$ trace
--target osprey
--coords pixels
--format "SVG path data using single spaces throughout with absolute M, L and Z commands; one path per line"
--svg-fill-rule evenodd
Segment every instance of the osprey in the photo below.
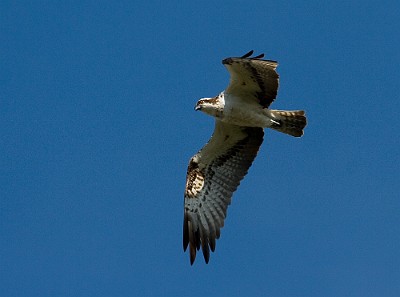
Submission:
M 224 59 L 222 63 L 228 70 L 230 74 L 230 82 L 226 90 L 212 98 L 203 98 L 198 101 L 195 108 L 215 118 L 215 126 L 213 134 L 208 143 L 196 154 L 191 158 L 188 166 L 184 199 L 183 251 L 190 247 L 190 264 L 194 262 L 197 250 L 201 247 L 206 264 L 209 262 L 210 251 L 215 251 L 216 241 L 220 236 L 220 230 L 224 225 L 224 221 L 232 195 L 252 164 L 263 141 L 264 128 L 270 128 L 297 137 L 302 136 L 306 121 L 305 112 L 301 110 L 292 111 L 274 110 L 267 109 L 276 97 L 279 83 L 279 77 L 276 71 L 277 61 L 263 60 L 264 54 L 252 57 L 253 50 L 241 57 L 233 57 Z

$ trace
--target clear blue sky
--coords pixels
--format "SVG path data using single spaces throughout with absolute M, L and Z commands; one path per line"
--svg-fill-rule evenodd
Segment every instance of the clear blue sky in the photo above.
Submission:
M 0 8 L 1 36 L 0 101 L 0 296 L 364 296 L 400 296 L 400 126 L 399 113 L 400 57 L 398 1 L 334 1 L 329 4 L 319 1 L 290 2 L 278 1 L 219 1 L 197 4 L 178 1 L 2 1 Z M 309 121 L 304 137 L 298 140 L 268 129 L 258 157 L 233 198 L 222 234 L 207 266 L 201 257 L 190 267 L 189 255 L 182 250 L 183 192 L 188 159 L 210 139 L 214 120 L 193 110 L 197 98 L 217 95 L 228 84 L 229 75 L 220 62 L 225 57 L 242 55 L 251 49 L 279 62 L 281 85 L 274 109 L 306 109 Z

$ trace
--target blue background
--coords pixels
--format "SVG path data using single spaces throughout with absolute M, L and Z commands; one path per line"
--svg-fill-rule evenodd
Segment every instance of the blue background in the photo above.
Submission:
M 400 59 L 398 1 L 303 1 L 220 1 L 187 3 L 180 1 L 2 1 L 0 5 L 1 33 L 0 182 L 0 296 L 400 296 L 400 210 L 399 95 Z M 216 95 L 227 86 L 229 77 L 221 62 L 223 58 L 242 55 L 251 49 L 279 62 L 280 88 L 273 109 L 306 109 L 309 121 L 304 137 L 297 139 L 269 130 L 255 162 L 233 198 L 222 234 L 207 266 L 200 255 L 191 267 L 188 255 L 182 251 L 183 193 L 188 159 L 208 141 L 213 129 L 213 119 L 193 110 L 197 99 Z

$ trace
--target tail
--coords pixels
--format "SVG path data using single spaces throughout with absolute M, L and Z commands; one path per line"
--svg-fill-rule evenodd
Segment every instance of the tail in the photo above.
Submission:
M 306 126 L 307 122 L 305 115 L 305 112 L 301 110 L 293 111 L 273 110 L 269 110 L 274 118 L 274 123 L 271 128 L 280 132 L 291 135 L 295 137 L 300 137 L 304 134 L 303 130 Z

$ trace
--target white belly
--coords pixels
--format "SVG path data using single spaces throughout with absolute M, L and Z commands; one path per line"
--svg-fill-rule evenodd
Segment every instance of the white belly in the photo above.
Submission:
M 240 126 L 253 127 L 262 127 L 264 128 L 271 127 L 272 123 L 270 114 L 269 110 L 260 108 L 258 106 L 250 105 L 246 105 L 244 106 L 240 106 L 240 108 L 233 106 L 225 106 L 221 120 L 224 122 Z

